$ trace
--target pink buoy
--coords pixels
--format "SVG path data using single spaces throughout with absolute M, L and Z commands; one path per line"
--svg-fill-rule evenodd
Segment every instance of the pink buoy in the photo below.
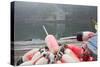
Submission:
M 49 49 L 49 51 L 55 54 L 58 50 L 59 48 L 59 46 L 56 39 L 53 35 L 47 35 L 45 39 L 45 41 Z

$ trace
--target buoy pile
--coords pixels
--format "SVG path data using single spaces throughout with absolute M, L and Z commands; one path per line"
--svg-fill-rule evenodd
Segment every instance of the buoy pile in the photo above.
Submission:
M 59 45 L 59 44 L 54 36 L 50 34 L 48 34 L 44 26 L 43 27 L 47 35 L 45 39 L 46 46 L 37 50 L 35 50 L 33 49 L 28 52 L 17 61 L 16 65 L 21 65 L 19 66 L 26 65 L 31 65 L 46 64 L 56 64 L 67 63 L 72 62 L 70 63 L 77 62 L 88 61 L 92 61 L 91 57 L 92 58 L 89 54 L 90 53 L 85 52 L 85 50 L 81 47 L 77 46 L 74 44 L 69 44 Z

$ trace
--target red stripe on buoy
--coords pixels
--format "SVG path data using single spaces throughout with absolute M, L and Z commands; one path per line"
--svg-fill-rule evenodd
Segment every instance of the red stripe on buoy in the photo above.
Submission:
M 28 61 L 32 59 L 32 57 L 39 51 L 34 52 L 36 53 L 31 53 L 28 55 L 26 57 Z

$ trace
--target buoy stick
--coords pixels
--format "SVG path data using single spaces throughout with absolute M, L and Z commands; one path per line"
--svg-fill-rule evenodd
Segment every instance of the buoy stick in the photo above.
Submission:
M 48 34 L 48 33 L 44 25 L 43 24 L 43 28 L 46 34 L 47 36 Z

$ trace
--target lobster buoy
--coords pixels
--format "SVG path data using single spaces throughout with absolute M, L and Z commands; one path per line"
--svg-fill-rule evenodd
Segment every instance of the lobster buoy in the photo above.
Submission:
M 53 35 L 47 35 L 45 39 L 45 41 L 47 45 L 47 46 L 49 49 L 49 51 L 55 54 L 58 50 L 59 48 L 59 46 L 56 39 Z
M 55 64 L 61 64 L 63 63 L 59 60 L 55 62 L 57 63 Z
M 80 41 L 87 41 L 96 34 L 94 33 L 89 31 L 86 31 L 82 32 L 77 33 L 76 37 L 77 35 L 77 40 Z
M 71 50 L 67 48 L 66 50 L 65 48 L 65 54 L 63 54 L 61 60 L 63 63 L 76 62 L 80 62 L 79 58 L 71 51 L 73 50 Z
M 83 49 L 81 47 L 77 46 L 74 44 L 69 44 L 67 47 L 74 52 L 77 57 L 80 58 L 81 58 L 81 56 L 83 53 Z

